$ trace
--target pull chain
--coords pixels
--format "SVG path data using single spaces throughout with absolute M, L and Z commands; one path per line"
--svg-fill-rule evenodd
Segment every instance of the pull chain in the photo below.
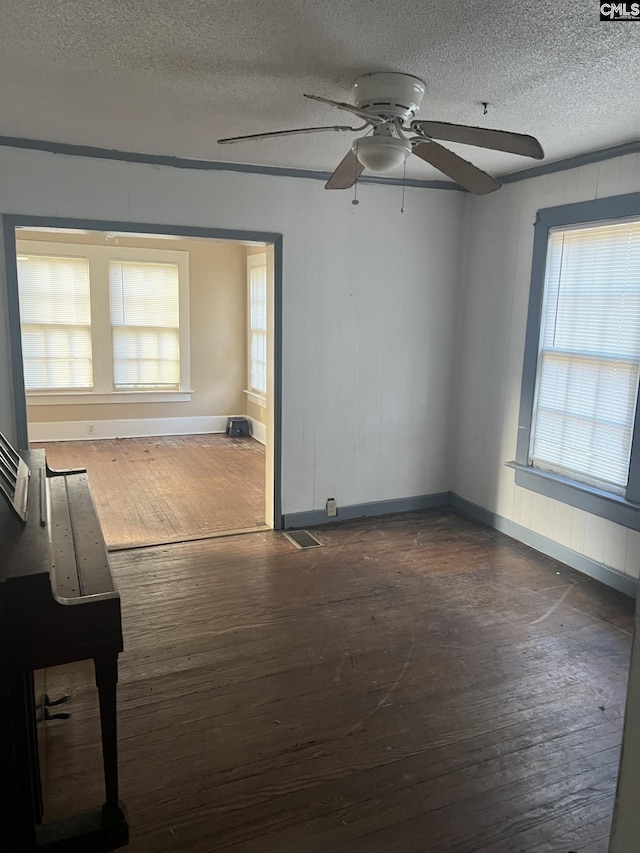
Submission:
M 406 178 L 406 157 L 404 161 L 403 174 L 402 197 L 401 209 L 400 212 L 403 213 L 405 212 L 405 200 Z
M 358 171 L 357 149 L 356 147 L 356 156 L 354 159 L 354 197 L 351 202 L 354 206 L 359 204 L 357 196 Z

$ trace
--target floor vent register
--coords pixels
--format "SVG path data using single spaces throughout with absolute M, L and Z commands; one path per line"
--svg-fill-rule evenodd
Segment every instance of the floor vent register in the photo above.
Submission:
M 289 539 L 298 549 L 305 549 L 317 547 L 323 547 L 322 543 L 317 540 L 312 534 L 305 530 L 297 530 L 284 533 L 285 537 Z

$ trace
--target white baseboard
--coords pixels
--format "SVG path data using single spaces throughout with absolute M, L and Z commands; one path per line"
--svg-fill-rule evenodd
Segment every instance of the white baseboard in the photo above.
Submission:
M 29 423 L 29 441 L 34 442 L 77 440 L 86 440 L 131 437 L 150 437 L 168 435 L 180 435 L 218 433 L 225 433 L 227 420 L 226 416 L 204 416 L 109 420 Z
M 247 416 L 250 426 L 251 436 L 260 443 L 266 446 L 267 442 L 267 432 L 266 425 L 255 419 Z

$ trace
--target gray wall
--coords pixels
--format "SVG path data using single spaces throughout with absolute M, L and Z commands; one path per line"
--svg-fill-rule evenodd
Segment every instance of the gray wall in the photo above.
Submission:
M 492 196 L 468 199 L 464 270 L 459 321 L 455 416 L 452 427 L 455 433 L 451 487 L 456 494 L 513 523 L 589 559 L 636 579 L 640 576 L 640 533 L 514 485 L 514 471 L 504 463 L 515 458 L 522 366 L 529 293 L 534 221 L 537 209 L 640 190 L 640 156 L 635 154 L 508 185 Z
M 283 234 L 282 511 L 297 512 L 322 508 L 330 495 L 343 505 L 443 492 L 449 487 L 449 416 L 455 347 L 454 332 L 463 194 L 449 191 L 407 188 L 405 214 L 400 213 L 401 187 L 364 184 L 359 190 L 360 206 L 351 206 L 349 193 L 325 191 L 320 181 L 227 172 L 180 169 L 4 148 L 0 150 L 0 207 L 8 213 L 248 230 Z M 0 369 L 0 387 L 4 396 L 12 377 L 4 364 Z M 7 326 L 0 330 L 0 348 L 6 348 Z

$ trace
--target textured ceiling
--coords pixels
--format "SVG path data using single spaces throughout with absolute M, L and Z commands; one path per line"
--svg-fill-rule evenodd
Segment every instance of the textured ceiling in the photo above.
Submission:
M 600 22 L 598 0 L 518 2 L 514 0 L 315 0 L 47 0 L 0 0 L 0 134 L 166 155 L 332 171 L 349 147 L 352 134 L 320 134 L 218 147 L 216 138 L 300 126 L 350 123 L 348 114 L 302 98 L 303 91 L 350 101 L 350 84 L 361 73 L 383 70 L 410 72 L 426 80 L 427 93 L 418 117 L 487 126 L 533 134 L 541 140 L 549 161 L 636 139 L 640 134 L 640 24 Z M 537 161 L 453 145 L 449 146 L 488 171 L 503 173 L 533 166 Z M 442 177 L 415 156 L 407 172 L 418 179 Z M 481 101 L 489 102 L 488 114 L 483 117 Z

